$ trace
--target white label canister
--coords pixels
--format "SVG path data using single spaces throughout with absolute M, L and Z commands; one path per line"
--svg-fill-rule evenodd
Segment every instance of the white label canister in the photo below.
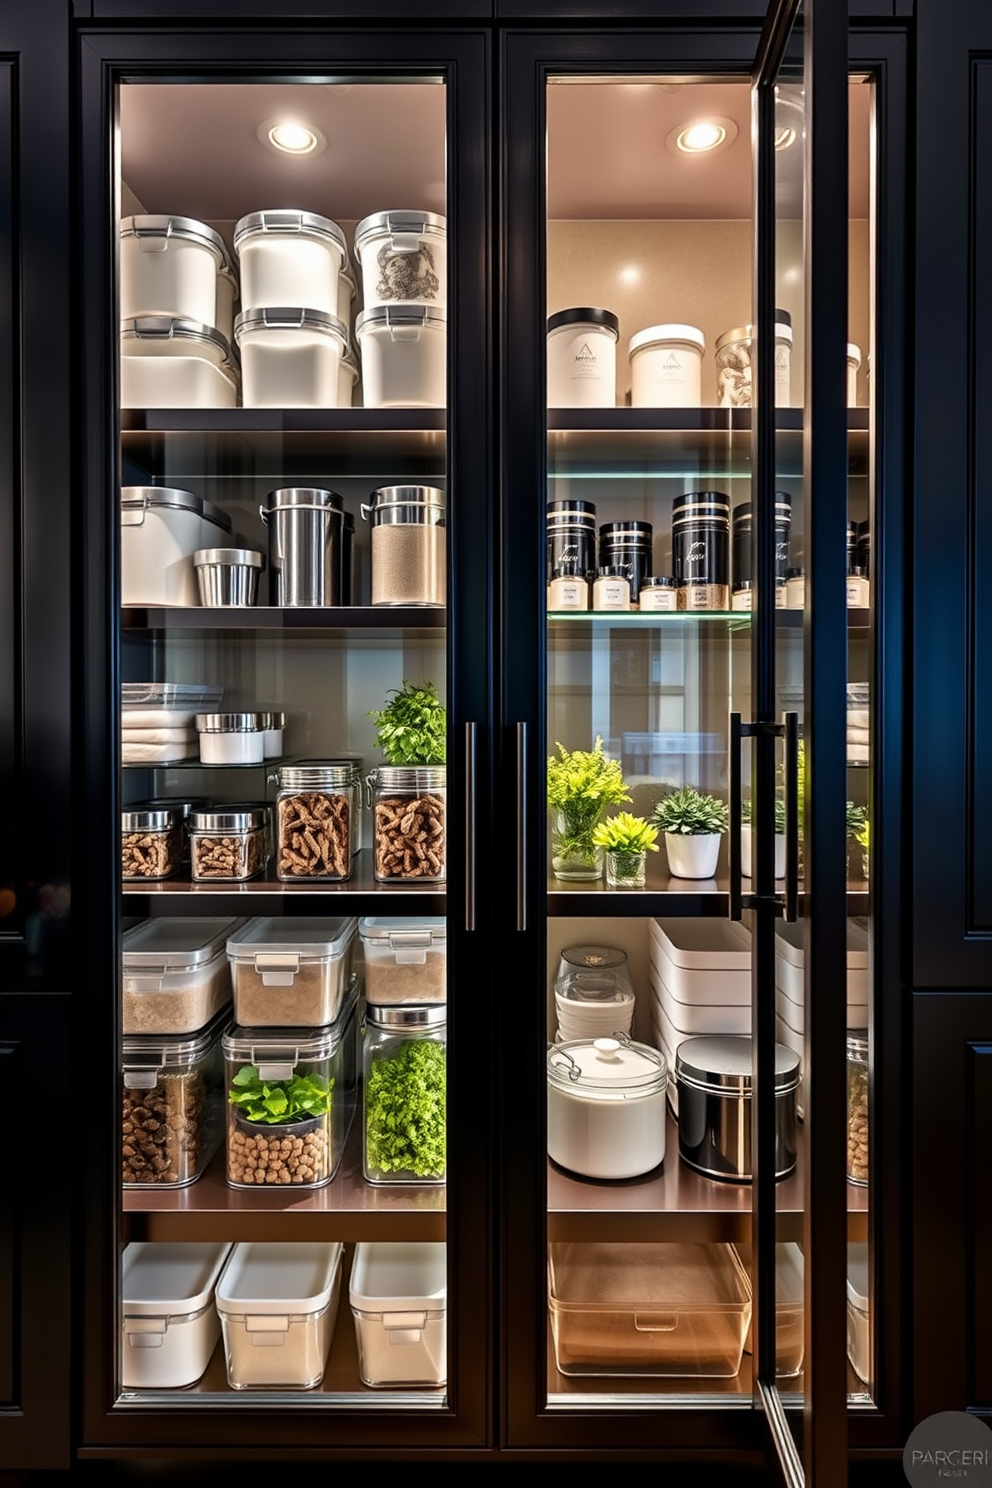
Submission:
M 608 310 L 592 307 L 574 307 L 557 312 L 547 320 L 548 407 L 614 407 L 616 403 L 616 349 L 619 333 L 619 318 Z
M 705 343 L 703 334 L 698 328 L 683 324 L 660 324 L 643 329 L 631 338 L 628 349 L 631 371 L 631 405 L 635 407 L 698 407 L 701 402 L 701 365 Z
M 354 241 L 355 255 L 361 270 L 365 311 L 388 305 L 417 304 L 444 311 L 447 307 L 447 271 L 446 222 L 443 216 L 423 211 L 402 209 L 377 212 L 361 220 L 356 227 Z

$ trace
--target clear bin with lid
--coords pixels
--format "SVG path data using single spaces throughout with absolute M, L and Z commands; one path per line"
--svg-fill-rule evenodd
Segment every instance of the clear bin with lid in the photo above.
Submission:
M 231 976 L 226 950 L 227 940 L 245 921 L 237 918 L 156 918 L 148 919 L 124 932 L 122 943 L 123 980 L 122 1025 L 124 1035 L 187 1034 L 203 1029 L 231 1000 Z
M 869 1180 L 869 1038 L 867 1029 L 848 1029 L 846 1037 L 847 1071 L 847 1181 L 866 1187 Z
M 183 847 L 181 820 L 178 811 L 165 807 L 153 809 L 143 808 L 123 811 L 121 819 L 122 876 L 124 880 L 143 880 L 150 881 L 166 879 L 178 871 L 182 863 Z
M 355 1326 L 361 1380 L 372 1388 L 404 1385 L 441 1386 L 446 1383 L 446 1245 L 442 1242 L 359 1242 L 356 1247 L 350 1282 L 349 1298 Z
M 123 1250 L 121 1276 L 121 1384 L 124 1389 L 177 1389 L 194 1384 L 205 1372 L 221 1332 L 213 1297 L 215 1285 L 230 1250 L 228 1242 L 194 1242 L 131 1242 Z
M 733 1245 L 727 1244 L 552 1242 L 549 1247 L 549 1302 L 557 1368 L 567 1376 L 733 1377 L 738 1373 L 752 1312 L 750 1284 Z
M 563 1167 L 587 1177 L 612 1180 L 642 1176 L 658 1166 L 665 1158 L 667 1063 L 664 1053 L 620 1035 L 590 1039 L 577 1039 L 554 1045 L 548 1053 L 548 1156 Z
M 365 1179 L 376 1184 L 435 1184 L 444 1182 L 446 1166 L 446 1007 L 367 1007 L 363 1033 L 364 1117 L 363 1165 Z
M 125 1187 L 183 1187 L 195 1181 L 203 1172 L 218 1147 L 223 1134 L 222 1095 L 223 1076 L 221 1039 L 228 1016 L 225 1008 L 200 1033 L 190 1036 L 124 1036 L 122 1043 L 122 1181 Z
M 249 1028 L 321 1028 L 334 1023 L 351 987 L 357 919 L 353 917 L 302 918 L 269 916 L 251 919 L 226 941 L 233 987 L 235 1021 Z
M 377 881 L 415 880 L 424 883 L 439 883 L 445 881 L 445 849 L 446 771 L 444 766 L 383 766 L 378 767 L 368 778 L 369 800 L 374 802 L 374 873 Z
M 336 1022 L 325 1028 L 261 1029 L 235 1025 L 223 1036 L 227 1098 L 227 1181 L 232 1188 L 257 1188 L 265 1186 L 322 1187 L 332 1179 L 340 1163 L 355 1110 L 357 1082 L 356 1014 L 359 984 L 354 979 Z
M 364 956 L 366 1001 L 370 1004 L 384 1006 L 445 1004 L 447 983 L 446 917 L 363 917 L 358 924 Z
M 276 871 L 280 880 L 346 880 L 351 876 L 353 865 L 353 838 L 360 795 L 360 782 L 352 762 L 311 760 L 281 767 L 277 773 L 276 826 Z
M 233 1389 L 280 1388 L 309 1389 L 322 1380 L 338 1313 L 343 1247 L 336 1242 L 244 1242 L 235 1244 L 217 1284 L 215 1298 L 223 1335 L 228 1382 Z
M 805 1344 L 804 1259 L 799 1245 L 793 1242 L 781 1242 L 776 1245 L 775 1276 L 776 1308 L 776 1376 L 781 1379 L 795 1378 L 802 1371 Z M 752 1247 L 746 1243 L 735 1243 L 735 1249 L 750 1280 L 752 1264 Z M 743 1352 L 753 1353 L 753 1318 Z
M 339 277 L 348 260 L 345 236 L 338 224 L 318 214 L 296 210 L 262 210 L 243 216 L 235 225 L 233 241 L 240 264 L 242 305 L 254 309 L 303 304 L 336 318 L 339 312 Z

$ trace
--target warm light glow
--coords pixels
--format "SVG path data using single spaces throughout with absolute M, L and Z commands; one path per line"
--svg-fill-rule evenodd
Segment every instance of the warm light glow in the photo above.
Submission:
M 297 155 L 308 154 L 316 148 L 319 139 L 311 128 L 292 122 L 283 122 L 275 125 L 268 130 L 268 139 L 274 147 L 284 152 Z
M 723 143 L 726 138 L 726 129 L 720 125 L 709 121 L 701 121 L 685 127 L 677 134 L 676 143 L 679 149 L 689 153 L 699 153 L 711 150 Z
M 774 147 L 776 151 L 784 150 L 790 147 L 795 141 L 797 137 L 796 130 L 790 127 L 780 127 L 775 130 L 774 139 Z
M 628 285 L 633 285 L 639 283 L 642 277 L 642 272 L 639 266 L 635 265 L 626 265 L 619 270 L 618 274 L 618 278 L 621 283 Z

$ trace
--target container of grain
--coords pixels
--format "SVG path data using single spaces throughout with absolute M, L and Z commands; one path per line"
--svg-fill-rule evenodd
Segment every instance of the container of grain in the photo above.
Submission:
M 151 918 L 125 932 L 122 943 L 123 981 L 122 1021 L 124 1035 L 187 1034 L 203 1029 L 218 1012 L 229 1004 L 232 994 L 230 969 L 226 951 L 227 939 L 246 922 L 238 918 L 162 918 Z
M 230 961 L 236 1022 L 252 1028 L 317 1028 L 334 1023 L 351 984 L 354 942 L 357 930 L 357 918 L 305 918 L 254 917 L 227 940 L 227 955 Z
M 122 1181 L 125 1187 L 182 1187 L 194 1182 L 206 1168 L 223 1135 L 222 1102 L 223 1073 L 221 1039 L 228 1015 L 224 1008 L 201 1033 L 187 1037 L 149 1036 L 124 1036 L 122 1043 Z
M 403 485 L 379 488 L 371 493 L 370 502 L 361 504 L 362 517 L 371 522 L 372 605 L 388 606 L 405 605 L 444 606 L 446 602 L 446 500 L 444 491 L 430 486 Z
M 377 1006 L 418 1005 L 444 1003 L 446 999 L 446 922 L 444 917 L 363 917 L 359 923 L 359 932 L 364 954 L 366 1001 Z
M 446 1347 L 446 1247 L 444 1242 L 428 1241 L 377 1242 L 361 1241 L 356 1247 L 349 1292 L 359 1357 L 359 1372 L 363 1383 L 374 1388 L 402 1385 L 442 1386 L 447 1374 Z
M 322 1379 L 337 1317 L 340 1290 L 342 1246 L 338 1241 L 246 1242 L 235 1244 L 216 1287 L 216 1305 L 222 1327 L 228 1382 L 232 1389 L 271 1388 L 303 1389 L 316 1387 Z

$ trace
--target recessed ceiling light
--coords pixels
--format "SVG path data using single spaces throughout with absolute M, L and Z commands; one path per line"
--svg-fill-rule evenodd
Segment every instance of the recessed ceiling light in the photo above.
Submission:
M 317 154 L 326 147 L 326 137 L 315 126 L 286 118 L 280 119 L 268 119 L 259 124 L 256 133 L 261 143 L 284 154 L 299 156 Z
M 685 123 L 670 131 L 666 138 L 666 146 L 674 153 L 696 155 L 710 153 L 726 148 L 736 140 L 738 133 L 737 125 L 730 118 L 710 116 Z

